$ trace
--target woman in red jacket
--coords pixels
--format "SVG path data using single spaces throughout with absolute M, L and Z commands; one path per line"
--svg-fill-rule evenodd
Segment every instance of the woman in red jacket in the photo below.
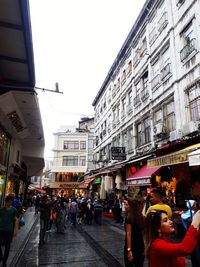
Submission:
M 149 259 L 150 267 L 185 267 L 185 256 L 191 254 L 194 249 L 195 248 L 200 237 L 200 233 L 199 229 L 200 223 L 200 211 L 198 211 L 193 218 L 191 225 L 188 230 L 182 242 L 178 243 L 174 243 L 170 242 L 170 238 L 171 234 L 175 231 L 172 221 L 168 217 L 166 211 L 153 210 L 146 216 L 146 255 Z

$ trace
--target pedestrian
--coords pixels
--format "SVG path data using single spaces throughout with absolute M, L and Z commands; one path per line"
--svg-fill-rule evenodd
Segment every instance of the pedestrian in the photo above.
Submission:
M 91 199 L 88 199 L 87 202 L 85 209 L 85 218 L 86 224 L 91 225 L 92 223 L 93 217 L 94 207 L 91 201 Z
M 163 199 L 164 197 L 163 193 L 158 188 L 154 188 L 151 190 L 150 197 L 150 201 L 152 205 L 147 209 L 146 215 L 152 210 L 165 210 L 167 213 L 170 219 L 172 216 L 172 210 L 170 206 L 164 203 Z
M 38 214 L 39 209 L 40 205 L 40 195 L 38 194 L 35 199 L 35 214 Z
M 0 208 L 0 261 L 2 261 L 4 267 L 8 265 L 6 263 L 9 255 L 11 242 L 12 242 L 12 238 L 17 234 L 18 228 L 19 227 L 18 222 L 17 212 L 16 208 L 12 206 L 13 201 L 13 197 L 8 195 L 5 199 L 5 203 L 4 207 Z M 2 252 L 2 245 L 5 245 L 4 254 Z
M 101 225 L 102 221 L 103 206 L 100 200 L 101 199 L 96 199 L 94 202 L 94 221 L 95 221 L 97 225 Z
M 79 211 L 78 206 L 78 205 L 75 199 L 73 199 L 69 208 L 68 211 L 70 213 L 70 217 L 71 225 L 76 226 L 76 219 L 78 211 Z
M 187 202 L 186 200 L 186 205 L 188 209 L 188 210 L 182 213 L 181 216 L 182 222 L 185 229 L 185 231 L 187 231 L 192 221 L 192 219 L 195 214 L 199 208 L 197 202 L 194 200 L 188 200 Z M 200 267 L 200 240 L 199 240 L 197 245 L 194 251 L 192 252 L 191 257 L 192 267 Z
M 66 202 L 60 202 L 57 209 L 57 222 L 56 220 L 57 233 L 65 233 L 66 227 L 66 217 L 67 213 Z
M 128 199 L 124 199 L 126 214 L 124 226 L 125 226 L 125 237 L 124 254 L 124 258 L 125 266 L 128 267 L 143 267 L 144 261 L 144 241 L 143 237 L 144 223 L 144 218 L 141 212 L 139 202 L 136 200 Z
M 49 226 L 51 212 L 49 200 L 47 195 L 44 195 L 42 198 L 42 203 L 41 201 L 39 209 L 40 213 L 40 228 L 39 243 L 39 247 L 41 247 L 45 242 L 45 234 L 48 229 L 48 224 Z
M 145 228 L 146 232 L 146 255 L 149 260 L 149 267 L 185 267 L 185 256 L 186 256 L 192 253 L 196 246 L 200 237 L 200 233 L 199 229 L 200 223 L 200 211 L 197 211 L 193 218 L 192 222 L 183 240 L 179 243 L 174 243 L 170 242 L 171 235 L 175 232 L 175 227 L 174 229 L 173 223 L 170 219 L 166 211 L 157 210 L 153 210 L 149 212 L 146 218 L 146 224 Z

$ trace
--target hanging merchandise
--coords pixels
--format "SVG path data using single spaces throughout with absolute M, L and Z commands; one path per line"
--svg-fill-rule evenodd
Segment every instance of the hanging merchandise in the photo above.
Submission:
M 105 183 L 105 177 L 102 177 L 101 185 L 100 192 L 100 199 L 106 199 Z
M 111 176 L 105 176 L 105 191 L 108 192 L 112 190 L 113 190 L 113 177 Z
M 115 179 L 116 187 L 117 189 L 121 189 L 122 185 L 122 176 L 119 174 L 117 174 Z

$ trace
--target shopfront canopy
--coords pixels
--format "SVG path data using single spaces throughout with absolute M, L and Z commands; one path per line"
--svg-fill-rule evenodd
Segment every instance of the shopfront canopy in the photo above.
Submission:
M 188 162 L 188 156 L 190 152 L 195 151 L 195 150 L 200 148 L 200 143 L 199 143 L 187 147 L 177 152 L 171 153 L 167 155 L 148 160 L 147 162 L 147 166 L 150 168 L 166 166 L 172 165 L 179 164 L 183 163 Z
M 95 179 L 94 177 L 89 177 L 91 178 L 86 178 L 84 182 L 79 184 L 79 188 L 82 189 L 87 189 L 88 187 Z
M 128 187 L 129 186 L 142 186 L 151 185 L 151 176 L 155 173 L 160 169 L 160 167 L 148 168 L 146 164 L 145 166 L 144 166 L 136 172 L 130 176 L 126 179 Z
M 200 166 L 200 149 L 197 150 L 192 152 L 188 154 L 189 164 L 189 166 Z

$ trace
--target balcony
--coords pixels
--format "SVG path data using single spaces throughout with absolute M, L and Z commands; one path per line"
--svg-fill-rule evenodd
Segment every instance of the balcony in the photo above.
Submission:
M 158 31 L 161 32 L 162 32 L 165 27 L 167 26 L 168 22 L 168 16 L 167 12 L 164 12 L 161 17 L 159 21 L 158 22 Z
M 188 58 L 195 50 L 196 52 L 196 39 L 194 38 L 192 39 L 187 41 L 187 43 L 184 47 L 180 52 L 180 57 L 182 62 Z
M 157 87 L 160 83 L 160 74 L 157 74 L 151 81 L 151 89 L 153 89 Z
M 161 81 L 165 80 L 170 76 L 171 72 L 171 63 L 169 63 L 163 67 L 161 71 Z
M 145 101 L 149 96 L 149 91 L 148 87 L 144 89 L 143 89 L 140 94 L 142 102 L 143 101 Z
M 134 98 L 134 107 L 138 106 L 141 102 L 140 99 L 140 95 L 139 94 L 135 96 L 137 97 Z

